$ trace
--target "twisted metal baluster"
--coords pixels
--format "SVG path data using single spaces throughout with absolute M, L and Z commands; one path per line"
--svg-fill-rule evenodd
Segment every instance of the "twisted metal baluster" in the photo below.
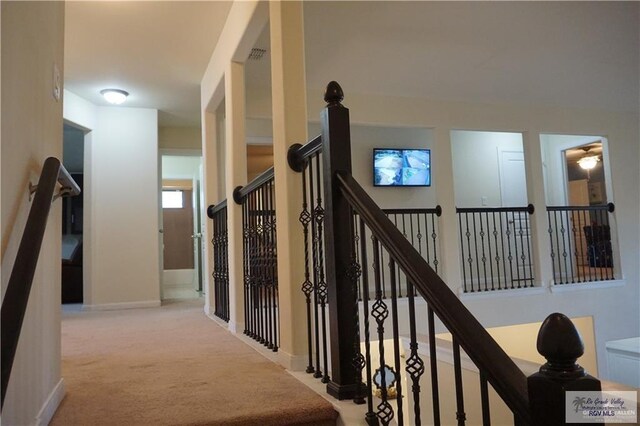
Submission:
M 311 294 L 313 290 L 313 285 L 310 281 L 309 260 L 309 224 L 311 220 L 311 214 L 309 213 L 307 199 L 307 189 L 306 174 L 308 170 L 306 163 L 302 172 L 302 185 L 303 193 L 302 210 L 299 217 L 299 220 L 303 227 L 304 251 L 304 274 L 305 278 L 301 288 L 305 296 L 307 317 L 307 332 L 308 354 L 308 365 L 306 369 L 306 373 L 313 373 L 315 370 L 313 366 L 312 332 L 311 303 Z
M 324 252 L 324 236 L 323 232 L 324 216 L 324 210 L 322 200 L 322 185 L 320 161 L 319 155 L 315 155 L 316 165 L 316 181 L 317 189 L 316 196 L 317 196 L 315 212 L 315 218 L 317 222 L 318 238 L 318 265 L 319 271 L 318 294 L 320 301 L 321 320 L 322 330 L 322 340 L 323 362 L 324 374 L 321 381 L 324 383 L 328 383 L 330 379 L 328 372 L 328 350 L 326 320 L 327 285 L 325 281 Z
M 362 272 L 362 289 L 363 311 L 365 342 L 365 360 L 367 383 L 367 412 L 365 417 L 368 425 L 377 423 L 377 416 L 373 409 L 372 381 L 371 360 L 370 344 L 369 301 L 369 284 L 368 277 L 367 254 L 365 227 L 364 221 L 361 217 L 359 220 L 360 235 L 362 236 L 360 240 L 361 252 L 361 259 L 363 267 Z
M 384 348 L 384 322 L 388 315 L 388 309 L 385 303 L 382 299 L 382 292 L 380 278 L 380 248 L 377 238 L 373 237 L 374 256 L 375 292 L 375 301 L 372 307 L 372 314 L 377 324 L 377 328 L 379 345 L 381 380 L 381 401 L 377 408 L 377 414 L 378 418 L 385 426 L 389 424 L 394 417 L 394 412 L 392 407 L 388 401 L 386 382 Z

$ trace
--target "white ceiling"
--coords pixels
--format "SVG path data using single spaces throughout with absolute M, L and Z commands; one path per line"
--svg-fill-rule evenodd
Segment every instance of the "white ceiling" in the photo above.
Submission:
M 640 2 L 319 2 L 311 1 L 304 4 L 307 83 L 310 88 L 323 88 L 329 80 L 338 80 L 347 93 L 367 93 L 450 100 L 577 107 L 625 111 L 639 111 Z M 104 104 L 97 92 L 108 86 L 120 87 L 132 93 L 126 105 L 161 109 L 161 125 L 194 125 L 199 123 L 199 84 L 230 6 L 228 2 L 67 2 L 65 81 L 67 88 L 97 104 Z M 247 66 L 247 86 L 269 86 L 269 56 Z M 268 48 L 268 32 L 261 37 L 256 46 Z
M 160 126 L 192 126 L 200 124 L 200 82 L 223 27 L 232 2 L 214 1 L 67 1 L 65 21 L 65 88 L 97 105 L 108 105 L 98 92 L 105 88 L 114 87 L 128 91 L 130 95 L 124 106 L 159 109 Z

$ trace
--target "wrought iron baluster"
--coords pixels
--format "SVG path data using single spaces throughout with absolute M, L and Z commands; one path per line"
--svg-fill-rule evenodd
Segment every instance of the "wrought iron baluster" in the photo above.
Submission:
M 427 304 L 428 330 L 429 351 L 430 361 L 431 387 L 432 391 L 433 420 L 435 426 L 440 426 L 440 412 L 439 395 L 438 376 L 437 359 L 435 333 L 435 318 L 434 313 L 431 307 Z
M 493 228 L 492 234 L 494 238 L 495 250 L 495 257 L 494 259 L 496 263 L 496 270 L 497 280 L 498 284 L 497 289 L 502 289 L 502 285 L 500 279 L 501 272 L 500 271 L 500 260 L 498 238 L 498 233 L 496 225 L 496 215 L 495 210 L 492 214 L 492 218 Z
M 482 250 L 482 256 L 481 258 L 484 276 L 484 290 L 487 291 L 488 289 L 488 281 L 486 263 L 487 263 L 487 259 L 485 251 L 485 235 L 484 226 L 482 218 L 483 218 L 483 213 L 478 213 L 479 222 L 480 226 L 480 232 L 479 234 L 481 239 L 480 243 Z M 475 230 L 475 219 L 474 221 L 474 232 Z M 476 239 L 477 242 L 477 236 Z M 476 255 L 477 257 L 477 252 Z
M 373 238 L 374 258 L 375 294 L 375 301 L 372 307 L 372 314 L 377 324 L 377 329 L 379 345 L 379 360 L 381 375 L 380 373 L 381 401 L 377 407 L 377 416 L 384 426 L 388 425 L 394 417 L 394 411 L 388 400 L 385 369 L 384 342 L 384 322 L 388 316 L 388 309 L 383 299 L 380 276 L 381 270 L 380 245 L 375 235 Z
M 406 365 L 405 369 L 410 376 L 412 384 L 413 403 L 414 415 L 414 424 L 417 426 L 421 425 L 420 389 L 420 378 L 424 373 L 425 369 L 423 360 L 418 356 L 418 346 L 416 329 L 415 308 L 415 302 L 414 298 L 415 290 L 412 282 L 408 280 L 408 304 L 409 316 L 410 342 L 409 346 L 410 350 L 410 354 L 406 361 Z
M 313 285 L 310 280 L 310 273 L 309 266 L 310 262 L 309 249 L 309 224 L 311 221 L 311 215 L 308 210 L 307 193 L 307 178 L 308 168 L 306 163 L 302 173 L 302 189 L 303 193 L 302 204 L 302 210 L 299 217 L 299 220 L 303 227 L 304 253 L 304 275 L 305 279 L 301 288 L 305 296 L 307 319 L 307 332 L 308 354 L 308 364 L 306 370 L 307 373 L 313 373 L 315 370 L 313 366 L 312 324 L 311 311 L 311 294 L 313 290 Z
M 514 240 L 514 246 L 516 266 L 517 282 L 517 288 L 521 288 L 522 279 L 520 271 L 521 267 L 519 265 L 518 244 L 518 233 L 522 239 L 522 228 L 520 222 L 518 218 L 518 225 L 516 229 L 516 225 L 515 212 L 512 211 L 511 214 L 513 225 L 514 232 L 513 236 Z
M 476 214 L 472 212 L 473 224 L 473 235 L 474 249 L 474 253 L 477 276 L 477 285 L 478 291 L 481 291 L 480 265 L 478 259 L 478 235 L 476 227 Z M 486 284 L 486 279 L 485 282 Z
M 369 308 L 369 287 L 368 274 L 367 251 L 367 240 L 365 237 L 365 224 L 361 217 L 359 220 L 361 256 L 362 274 L 362 289 L 363 311 L 365 346 L 365 367 L 367 382 L 367 412 L 365 417 L 367 424 L 371 425 L 377 420 L 377 416 L 373 409 L 372 379 L 371 362 Z
M 491 284 L 491 291 L 495 290 L 495 277 L 493 269 L 491 245 L 490 226 L 489 219 L 489 213 L 484 214 L 486 225 L 487 240 L 488 254 L 487 260 L 489 265 L 490 270 Z
M 515 288 L 514 287 L 514 280 L 515 276 L 513 270 L 513 257 L 512 253 L 511 232 L 512 232 L 509 225 L 508 212 L 504 213 L 505 218 L 507 231 L 506 229 L 507 240 L 508 256 L 507 258 L 509 263 L 509 271 L 510 275 L 509 277 L 511 284 L 511 289 Z
M 319 378 L 323 377 L 322 371 L 320 366 L 321 364 L 320 356 L 321 352 L 320 341 L 319 303 L 318 285 L 319 281 L 319 270 L 320 270 L 318 257 L 320 238 L 317 227 L 316 210 L 313 206 L 315 190 L 314 179 L 314 165 L 311 158 L 308 164 L 309 174 L 309 198 L 310 202 L 312 238 L 313 284 L 314 325 L 315 362 L 315 368 L 314 377 Z
M 399 333 L 398 318 L 398 311 L 397 300 L 398 296 L 396 288 L 396 263 L 392 257 L 390 260 L 390 284 L 392 312 L 391 313 L 393 336 L 393 345 L 396 381 L 395 381 L 397 397 L 396 398 L 398 402 L 397 407 L 397 419 L 398 425 L 403 425 L 402 390 L 402 382 L 400 374 L 402 367 L 400 363 Z
M 435 216 L 440 216 L 441 210 L 439 204 L 436 208 L 436 214 L 431 214 L 431 227 L 432 231 L 431 235 L 433 244 L 433 263 L 435 272 L 438 273 L 438 267 L 439 261 L 437 255 L 437 240 L 436 223 Z M 426 226 L 426 217 L 425 219 L 425 228 Z
M 483 426 L 490 426 L 491 423 L 490 418 L 490 407 L 488 391 L 488 384 L 487 379 L 482 370 L 479 371 L 480 388 L 481 400 L 482 416 Z
M 547 210 L 547 214 L 549 226 L 548 230 L 550 241 L 550 252 L 552 268 L 552 275 L 556 283 L 560 285 L 559 275 L 556 270 L 555 259 L 555 253 L 553 239 L 552 216 L 556 216 L 549 210 Z
M 325 279 L 324 254 L 324 234 L 323 230 L 324 216 L 324 210 L 322 198 L 323 191 L 322 186 L 320 159 L 319 155 L 315 155 L 316 165 L 316 182 L 317 186 L 315 214 L 315 218 L 317 222 L 318 240 L 318 264 L 319 272 L 318 276 L 319 280 L 317 286 L 320 303 L 322 334 L 322 351 L 324 374 L 321 381 L 324 383 L 328 383 L 330 379 L 328 372 L 328 344 L 326 324 L 327 285 Z
M 456 417 L 458 426 L 464 426 L 466 421 L 466 415 L 464 407 L 464 397 L 463 390 L 462 373 L 460 357 L 460 347 L 454 335 L 452 342 L 453 350 L 454 372 L 456 399 Z

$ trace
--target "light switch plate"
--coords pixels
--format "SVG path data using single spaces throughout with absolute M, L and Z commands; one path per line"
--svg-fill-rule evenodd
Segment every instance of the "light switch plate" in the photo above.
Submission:
M 53 96 L 56 101 L 60 101 L 61 93 L 61 79 L 60 72 L 58 66 L 54 62 L 53 71 Z

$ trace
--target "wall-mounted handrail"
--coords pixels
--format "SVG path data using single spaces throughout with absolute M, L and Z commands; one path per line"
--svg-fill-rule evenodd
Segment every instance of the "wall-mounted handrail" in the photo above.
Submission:
M 472 360 L 482 370 L 488 381 L 513 412 L 526 424 L 531 424 L 527 383 L 527 378 L 446 284 L 435 272 L 349 173 L 338 172 L 336 176 L 338 188 L 354 211 L 360 215 L 371 231 L 396 261 L 418 292 L 422 296 Z
M 1 404 L 4 404 L 6 393 L 29 297 L 50 210 L 52 201 L 61 196 L 72 196 L 80 193 L 80 188 L 57 158 L 50 157 L 45 160 L 28 217 L 2 304 L 1 311 Z M 54 196 L 57 183 L 61 183 L 62 187 L 58 194 Z

